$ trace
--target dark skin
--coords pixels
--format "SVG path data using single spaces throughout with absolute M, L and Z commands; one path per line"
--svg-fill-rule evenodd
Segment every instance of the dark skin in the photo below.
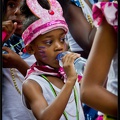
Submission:
M 4 42 L 10 38 L 13 33 L 18 34 L 16 35 L 21 36 L 22 32 L 22 21 L 26 20 L 25 19 L 25 17 L 21 14 L 20 9 L 20 7 L 22 0 L 12 1 L 13 0 L 8 0 L 6 4 L 6 8 L 3 22 L 2 23 L 2 30 L 5 30 L 7 33 L 7 35 Z M 24 77 L 26 74 L 26 72 L 29 67 L 29 66 L 19 55 L 9 48 L 7 47 L 2 47 L 2 51 L 3 50 L 7 52 L 7 54 L 2 54 L 2 58 L 3 66 L 1 67 L 6 68 L 15 68 L 19 70 Z M 20 64 L 17 63 L 22 63 Z M 11 63 L 13 64 L 10 64 Z
M 95 48 L 97 49 L 92 50 L 93 53 L 92 53 L 90 57 L 91 61 L 94 64 L 88 63 L 92 65 L 90 66 L 89 64 L 89 68 L 86 68 L 85 77 L 80 81 L 84 82 L 82 84 L 82 101 L 87 104 L 96 109 L 102 111 L 102 112 L 113 116 L 117 116 L 117 105 L 118 107 L 117 101 L 117 97 L 114 95 L 108 92 L 102 87 L 107 77 L 107 73 L 109 68 L 110 62 L 106 62 L 109 64 L 106 64 L 105 61 L 109 59 L 110 61 L 113 56 L 112 56 L 114 53 L 114 51 L 116 47 L 116 43 L 112 43 L 116 41 L 114 39 L 114 41 L 110 43 L 110 40 L 109 42 L 113 47 L 113 52 L 109 51 L 110 56 L 111 58 L 108 57 L 108 53 L 106 53 L 107 55 L 107 59 L 105 60 L 106 59 L 102 56 L 101 58 L 102 59 L 98 61 L 104 61 L 99 63 L 102 63 L 98 65 L 98 63 L 95 56 L 97 56 L 98 56 L 98 51 L 99 49 Z M 68 0 L 58 0 L 60 3 L 63 9 L 64 16 L 68 25 L 70 32 L 77 43 L 83 48 L 84 52 L 88 55 L 90 51 L 94 37 L 96 32 L 96 28 L 95 27 L 91 28 L 90 24 L 87 22 L 83 15 L 81 8 L 77 7 Z M 110 34 L 111 34 L 112 37 L 115 38 L 115 35 L 113 31 L 107 31 L 108 29 L 111 30 L 111 28 L 105 21 L 104 26 L 103 24 L 102 29 L 106 29 L 106 32 Z M 103 71 L 103 67 L 101 69 L 101 70 L 104 74 L 104 75 L 100 75 L 100 69 L 99 71 L 95 70 L 93 71 L 96 71 L 95 73 L 92 77 L 91 72 L 94 72 L 90 70 L 93 69 L 94 69 L 93 66 L 97 69 L 96 65 L 97 66 L 101 67 L 99 66 L 104 66 L 104 73 Z M 103 51 L 100 48 L 100 53 L 101 52 L 99 55 L 103 55 L 101 54 L 105 52 L 106 49 L 108 51 L 106 48 L 106 46 L 111 46 L 107 43 Z M 93 99 L 97 96 L 99 98 L 97 102 L 96 103 L 96 99 Z M 107 34 L 103 32 L 99 33 L 100 35 Z M 102 96 L 102 101 L 105 101 L 103 102 L 101 102 L 101 95 L 104 94 L 106 95 Z M 109 0 L 104 0 L 102 1 L 106 2 Z M 107 104 L 106 104 L 106 101 L 110 101 Z M 90 2 L 86 0 L 87 4 L 88 3 Z M 96 88 L 99 84 L 100 88 L 98 86 L 96 90 Z M 100 92 L 97 91 L 100 89 Z M 95 51 L 95 55 L 94 53 L 93 51 Z M 104 76 L 104 77 L 101 78 L 102 77 L 100 76 Z M 103 79 L 101 81 L 100 78 Z M 99 73 L 96 74 L 96 72 L 97 72 Z M 110 39 L 112 39 L 111 36 Z M 108 39 L 109 38 L 105 39 L 108 40 Z M 92 56 L 93 55 L 94 55 L 94 57 Z M 103 65 L 104 62 L 105 64 Z M 100 93 L 99 95 L 97 94 Z M 102 43 L 104 43 L 103 41 Z M 98 78 L 98 74 L 99 76 Z M 88 97 L 89 96 L 91 97 Z
M 108 115 L 112 116 L 117 117 L 118 105 L 118 97 L 105 89 L 106 88 L 102 87 L 105 81 L 108 74 L 111 63 L 112 60 L 116 52 L 117 44 L 117 34 L 111 25 L 110 25 L 104 20 L 100 27 L 98 29 L 94 40 L 93 45 L 90 52 L 89 57 L 87 61 L 87 65 L 86 65 L 83 77 L 81 81 L 81 101 L 95 109 L 100 111 Z
M 59 0 L 57 1 L 61 4 L 63 11 L 63 15 L 65 18 L 67 23 L 70 30 L 70 32 L 75 40 L 78 44 L 79 45 L 83 48 L 84 52 L 77 51 L 79 52 L 76 53 L 80 53 L 82 57 L 83 57 L 87 58 L 93 41 L 96 30 L 96 28 L 94 27 L 92 28 L 90 24 L 89 24 L 84 16 L 84 15 L 81 8 L 77 7 L 77 6 L 70 2 L 70 0 Z M 92 6 L 88 0 L 86 0 L 86 3 L 90 6 L 88 7 L 92 8 Z M 23 14 L 28 15 L 26 14 L 30 11 L 26 9 L 27 10 L 27 12 L 23 12 Z M 46 7 L 46 9 L 49 9 L 49 7 Z M 45 4 L 48 2 L 45 2 L 46 1 L 48 0 L 43 1 L 46 3 Z M 47 6 L 49 6 L 48 4 Z M 24 7 L 26 8 L 26 6 Z M 38 1 L 39 3 L 39 0 Z M 80 29 L 81 28 L 83 29 Z
M 80 55 L 84 57 L 86 58 L 88 57 L 92 44 L 96 31 L 96 28 L 94 27 L 92 28 L 90 24 L 88 22 L 84 16 L 84 15 L 81 8 L 78 7 L 71 2 L 69 1 L 71 0 L 58 0 L 61 5 L 63 9 L 63 13 L 65 14 L 63 14 L 67 23 L 71 34 L 75 40 L 78 44 L 79 45 L 83 48 L 84 51 L 85 52 Z M 92 7 L 92 6 L 88 0 L 85 1 L 88 3 L 88 4 L 91 9 Z
M 2 47 L 2 51 L 3 50 L 7 52 L 7 54 L 2 54 L 3 67 L 6 68 L 15 68 L 19 70 L 24 77 L 26 74 L 27 69 L 29 69 L 30 68 L 28 64 L 16 53 L 14 51 L 7 47 Z M 10 64 L 11 63 L 13 64 Z M 21 64 L 18 64 L 19 63 Z
M 25 19 L 24 13 L 23 15 L 21 12 L 21 8 L 20 10 L 22 3 L 23 5 L 23 0 L 8 0 L 4 2 L 4 3 L 6 10 L 4 10 L 5 14 L 3 17 L 4 18 L 2 22 L 2 30 L 4 30 L 8 33 L 4 41 L 4 42 L 10 38 L 13 33 L 18 34 L 16 35 L 21 36 L 23 31 L 22 30 L 22 23 L 20 23 L 20 21 L 24 21 Z M 2 47 L 2 50 L 7 51 L 7 54 L 2 54 L 2 58 L 3 66 L 1 67 L 6 68 L 15 68 L 19 70 L 23 76 L 25 76 L 27 71 L 30 67 L 21 57 L 9 48 L 7 47 Z M 49 9 L 49 5 L 47 1 L 42 0 L 42 3 L 41 4 L 44 8 Z M 31 15 L 31 12 L 27 12 L 27 14 Z M 22 64 L 17 64 L 20 63 Z M 14 21 L 16 22 L 13 22 Z M 11 63 L 13 64 L 10 64 Z
M 61 79 L 54 76 L 47 76 L 50 82 L 60 89 L 62 90 L 60 92 L 52 102 L 51 104 L 48 104 L 43 94 L 43 92 L 41 86 L 36 82 L 30 79 L 27 79 L 23 84 L 23 88 L 22 90 L 25 97 L 26 103 L 27 103 L 27 107 L 32 110 L 33 113 L 37 120 L 59 120 L 65 109 L 67 104 L 73 88 L 75 84 L 77 77 L 77 75 L 74 66 L 74 60 L 79 57 L 80 57 L 80 55 L 76 53 L 72 53 L 65 55 L 62 60 L 64 69 L 67 76 L 67 80 L 65 84 Z M 64 40 L 65 36 L 65 34 L 64 30 L 60 29 L 55 29 L 57 30 L 53 30 L 43 35 L 39 35 L 32 43 L 27 46 L 27 50 L 30 50 L 27 52 L 33 52 L 38 64 L 41 65 L 45 64 L 46 65 L 52 66 L 52 67 L 57 69 L 59 68 L 59 64 L 57 60 L 56 61 L 56 56 L 61 52 L 66 50 L 66 44 Z M 38 47 L 35 46 L 43 46 L 45 47 L 44 52 L 44 58 L 40 55 Z M 56 113 L 55 115 L 55 111 L 57 111 Z
M 7 32 L 7 34 L 4 40 L 4 41 L 1 42 L 3 43 L 8 40 L 15 31 L 17 27 L 17 22 L 14 22 L 14 23 L 10 20 L 6 21 L 3 21 L 2 24 L 2 30 L 6 32 Z

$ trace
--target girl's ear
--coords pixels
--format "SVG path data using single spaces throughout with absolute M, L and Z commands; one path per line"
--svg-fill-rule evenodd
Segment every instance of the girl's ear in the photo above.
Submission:
M 31 44 L 30 44 L 25 47 L 26 51 L 30 54 L 34 54 L 34 51 Z

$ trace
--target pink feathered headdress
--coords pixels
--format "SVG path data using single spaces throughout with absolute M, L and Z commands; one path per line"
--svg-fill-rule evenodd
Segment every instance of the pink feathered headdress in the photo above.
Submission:
M 29 8 L 34 15 L 35 15 L 39 18 L 41 19 L 37 20 L 34 22 L 29 26 L 27 28 L 23 33 L 22 35 L 22 39 L 24 40 L 25 45 L 28 45 L 30 43 L 37 37 L 55 29 L 61 28 L 65 30 L 66 34 L 68 30 L 68 27 L 66 23 L 64 18 L 63 17 L 63 13 L 62 9 L 60 5 L 57 1 L 58 0 L 50 0 L 49 2 L 50 6 L 50 10 L 47 10 L 41 7 L 37 0 L 26 0 L 26 2 Z

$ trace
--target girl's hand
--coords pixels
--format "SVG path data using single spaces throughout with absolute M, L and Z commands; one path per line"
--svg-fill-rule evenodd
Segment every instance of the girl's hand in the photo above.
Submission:
M 6 54 L 2 54 L 3 68 L 14 68 L 18 69 L 20 73 L 24 76 L 26 75 L 27 71 L 30 67 L 19 55 L 9 48 L 7 47 L 2 47 L 2 50 L 4 50 L 8 53 Z
M 80 57 L 80 54 L 74 53 L 70 53 L 68 54 L 67 54 L 62 58 L 63 66 L 65 72 L 67 76 L 67 79 L 71 79 L 72 81 L 72 79 L 76 80 L 78 76 L 75 69 L 74 64 L 74 60 L 79 57 Z
M 10 37 L 15 31 L 17 27 L 17 22 L 14 22 L 14 23 L 10 20 L 6 21 L 3 21 L 2 24 L 2 31 L 6 31 L 7 33 L 7 34 L 4 40 L 2 41 L 4 42 L 10 38 Z
M 5 68 L 17 68 L 17 65 L 20 64 L 21 60 L 20 56 L 12 50 L 10 48 L 6 47 L 2 47 L 2 51 L 3 50 L 7 52 L 7 54 L 2 54 L 3 66 Z M 10 65 L 10 63 L 11 63 L 11 64 Z

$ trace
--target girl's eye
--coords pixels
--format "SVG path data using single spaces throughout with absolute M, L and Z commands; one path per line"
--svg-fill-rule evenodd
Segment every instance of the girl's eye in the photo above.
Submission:
M 14 5 L 16 4 L 12 2 L 8 2 L 7 6 L 11 8 L 15 8 L 16 5 Z
M 66 37 L 60 39 L 61 42 L 65 42 L 66 41 Z
M 49 41 L 45 41 L 46 46 L 47 45 L 51 45 L 52 44 L 52 40 L 47 40 Z

